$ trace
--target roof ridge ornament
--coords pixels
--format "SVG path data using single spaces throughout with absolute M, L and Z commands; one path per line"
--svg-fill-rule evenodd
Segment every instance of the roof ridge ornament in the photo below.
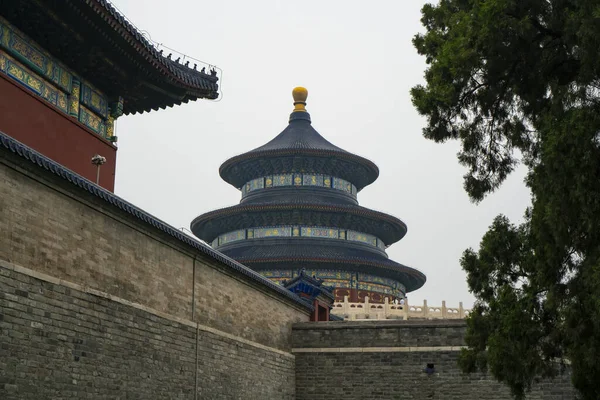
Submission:
M 308 92 L 306 88 L 302 87 L 295 87 L 292 92 L 292 94 L 294 101 L 294 111 L 292 112 L 307 112 L 305 107 L 306 105 L 306 101 L 308 94 Z

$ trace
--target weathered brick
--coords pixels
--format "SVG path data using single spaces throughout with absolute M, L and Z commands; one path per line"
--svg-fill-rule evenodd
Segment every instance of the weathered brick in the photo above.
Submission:
M 497 382 L 492 378 L 483 374 L 466 375 L 460 372 L 457 363 L 459 350 L 435 351 L 436 347 L 464 346 L 465 325 L 463 321 L 393 321 L 298 324 L 293 327 L 293 348 L 321 349 L 320 352 L 296 352 L 295 374 L 296 382 L 296 399 L 322 400 L 342 398 L 346 400 L 381 399 L 508 400 L 512 399 L 507 387 Z M 569 374 L 536 385 L 527 400 L 573 399 L 574 395 Z M 434 364 L 435 371 L 431 376 L 423 371 L 429 362 Z M 359 352 L 354 349 L 380 347 L 380 351 Z M 327 352 L 326 349 L 354 348 L 347 352 Z M 406 347 L 422 348 L 410 351 Z
M 184 243 L 118 209 L 25 160 L 9 154 L 0 164 L 0 375 L 10 380 L 0 384 L 0 399 L 80 398 L 85 399 L 133 398 L 195 399 L 292 399 L 294 391 L 293 356 L 244 342 L 249 341 L 281 349 L 290 349 L 291 323 L 308 320 L 309 311 L 277 293 L 243 276 Z M 190 326 L 193 311 L 196 322 L 243 339 L 237 340 Z M 95 290 L 120 299 L 114 302 Z M 175 322 L 170 316 L 186 320 L 190 323 Z M 140 304 L 145 308 L 131 306 L 129 302 Z
M 11 313 L 0 314 L 0 329 L 8 327 L 8 336 L 0 335 L 0 398 L 4 400 L 54 398 L 104 399 L 108 398 L 165 399 L 194 399 L 194 389 L 197 385 L 198 398 L 215 399 L 293 399 L 295 390 L 294 358 L 191 327 L 141 310 L 112 301 L 103 300 L 105 312 L 94 310 L 95 318 L 82 313 L 78 318 L 53 319 L 59 314 L 50 313 L 50 319 L 37 313 L 25 314 L 16 309 L 29 307 L 34 310 L 53 308 L 62 303 L 69 304 L 69 297 L 77 296 L 81 309 L 90 310 L 99 300 L 97 296 L 71 289 L 68 295 L 57 286 L 33 279 L 32 286 L 45 286 L 44 295 L 36 295 L 33 299 L 17 295 Z M 82 318 L 91 318 L 93 325 L 100 321 L 107 329 L 92 329 L 82 326 Z M 0 277 L 2 283 L 20 278 L 19 273 L 12 271 Z M 110 309 L 114 318 L 105 315 Z M 198 365 L 198 378 L 196 386 L 196 365 Z M 196 343 L 198 343 L 198 358 L 196 361 Z
M 297 307 L 281 296 L 271 292 L 266 288 L 237 275 L 227 267 L 199 252 L 80 189 L 41 169 L 32 171 L 44 180 L 44 184 L 19 170 L 0 162 L 0 219 L 8 229 L 0 230 L 0 261 L 4 260 L 65 281 L 92 288 L 179 318 L 191 319 L 193 310 L 195 320 L 205 325 L 273 347 L 288 349 L 291 323 L 308 320 L 308 311 Z M 44 294 L 47 284 L 32 289 L 32 278 L 21 274 L 3 296 L 12 302 L 17 297 L 33 298 Z M 81 314 L 92 315 L 81 304 L 81 294 L 67 287 L 57 287 L 57 293 L 70 295 L 59 307 Z M 31 169 L 31 165 L 18 158 L 6 158 L 6 162 Z M 94 304 L 88 310 L 101 311 L 98 306 Z M 96 326 L 97 320 L 85 320 Z

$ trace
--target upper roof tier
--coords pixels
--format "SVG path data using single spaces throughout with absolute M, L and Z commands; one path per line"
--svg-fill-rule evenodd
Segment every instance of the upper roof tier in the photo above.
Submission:
M 325 174 L 348 180 L 360 190 L 375 181 L 379 174 L 379 168 L 369 160 L 351 153 L 334 145 L 321 136 L 312 126 L 310 115 L 305 109 L 307 91 L 303 88 L 295 88 L 293 92 L 295 109 L 290 115 L 289 124 L 281 133 L 268 143 L 246 153 L 233 157 L 222 164 L 220 168 L 220 174 L 223 179 L 237 188 L 241 187 L 246 183 L 255 178 L 276 174 L 295 172 L 307 172 Z
M 113 102 L 120 97 L 124 99 L 123 113 L 132 114 L 173 106 L 200 98 L 215 99 L 219 96 L 216 72 L 205 72 L 188 64 L 184 65 L 165 56 L 158 50 L 106 0 L 0 0 L 0 16 L 4 17 L 59 60 L 98 88 Z

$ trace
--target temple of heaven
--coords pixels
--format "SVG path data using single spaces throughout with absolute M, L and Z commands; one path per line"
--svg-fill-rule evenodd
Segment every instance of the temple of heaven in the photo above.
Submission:
M 258 148 L 225 161 L 220 168 L 220 177 L 241 191 L 240 204 L 200 215 L 191 222 L 191 229 L 197 237 L 209 243 L 219 251 L 280 284 L 295 277 L 303 269 L 312 276 L 324 280 L 324 285 L 334 287 L 335 301 L 343 301 L 345 295 L 352 301 L 361 301 L 368 295 L 369 301 L 377 303 L 406 297 L 406 293 L 421 288 L 427 279 L 423 273 L 389 259 L 385 248 L 405 237 L 407 226 L 398 218 L 359 206 L 356 194 L 377 179 L 380 170 L 373 162 L 335 146 L 324 138 L 312 127 L 310 115 L 305 108 L 308 90 L 298 87 L 293 90 L 294 109 L 289 118 L 289 125 L 271 141 Z

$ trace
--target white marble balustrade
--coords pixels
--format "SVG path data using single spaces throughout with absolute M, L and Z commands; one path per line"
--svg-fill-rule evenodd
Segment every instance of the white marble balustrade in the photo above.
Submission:
M 468 316 L 471 310 L 463 308 L 461 301 L 458 308 L 447 307 L 444 300 L 441 306 L 430 306 L 425 299 L 421 305 L 410 305 L 406 299 L 403 304 L 395 304 L 391 302 L 386 297 L 384 303 L 370 303 L 367 296 L 364 302 L 349 302 L 348 296 L 345 296 L 344 301 L 334 303 L 331 313 L 344 318 L 346 320 L 368 320 L 401 319 L 463 319 Z

